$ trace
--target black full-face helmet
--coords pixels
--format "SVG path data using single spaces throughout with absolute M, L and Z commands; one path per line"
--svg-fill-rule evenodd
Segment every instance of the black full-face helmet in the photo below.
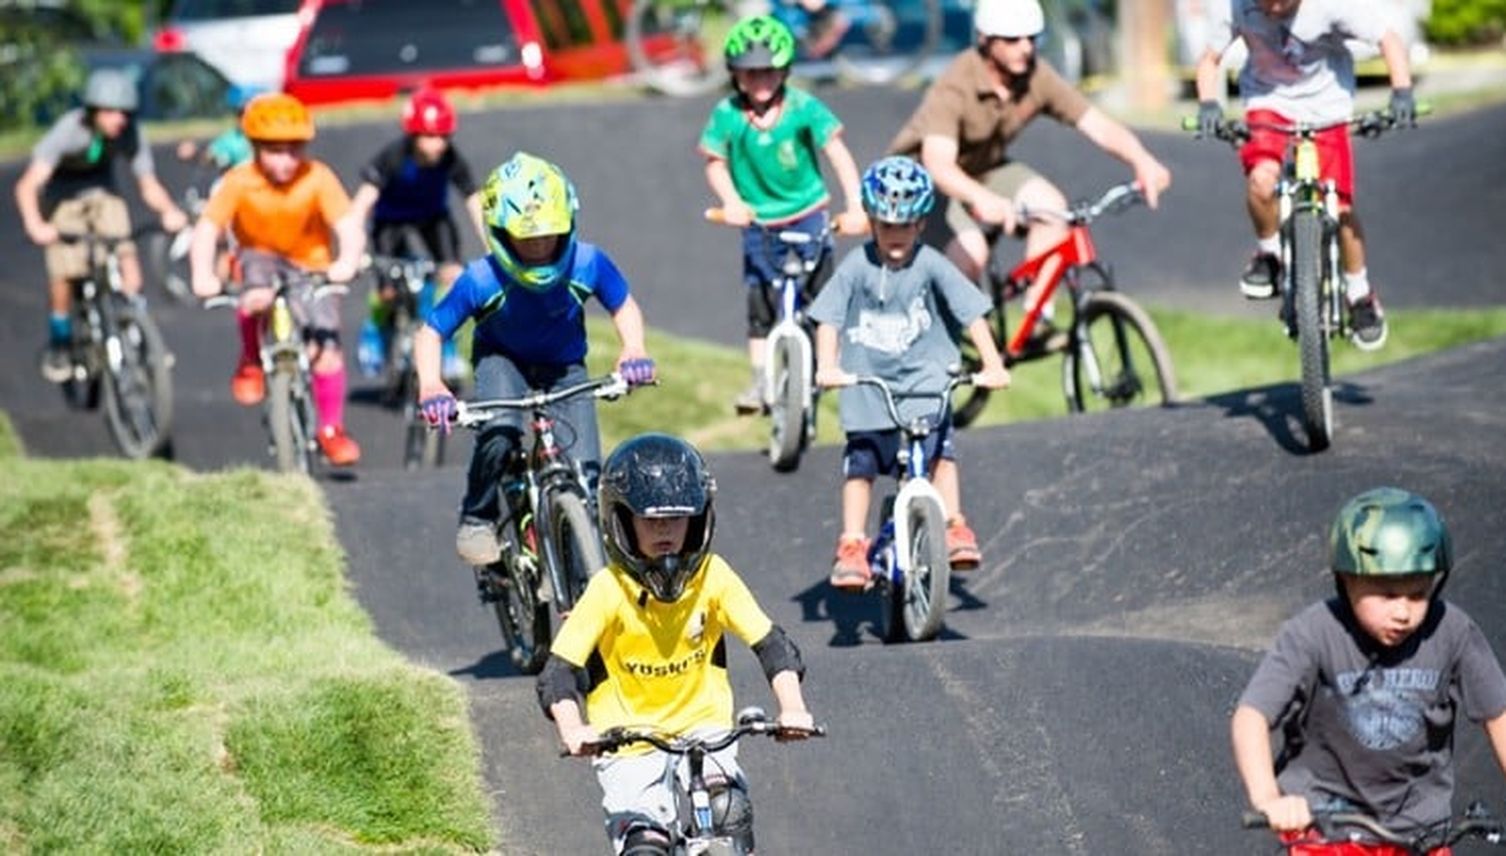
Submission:
M 662 433 L 645 433 L 625 441 L 614 450 L 604 464 L 599 483 L 599 514 L 605 548 L 611 561 L 620 566 L 655 599 L 665 603 L 675 603 L 708 557 L 714 526 L 714 482 L 700 453 L 684 440 Z M 685 539 L 680 552 L 647 558 L 641 551 L 633 525 L 633 515 L 649 518 L 690 517 Z

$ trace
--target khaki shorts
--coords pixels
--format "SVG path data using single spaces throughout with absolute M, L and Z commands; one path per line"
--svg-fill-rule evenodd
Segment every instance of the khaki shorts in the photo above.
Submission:
M 933 215 L 928 219 L 923 237 L 926 243 L 942 249 L 958 234 L 965 231 L 983 229 L 983 225 L 973 218 L 964 204 L 956 199 L 946 199 L 946 205 L 936 207 L 942 216 Z M 1013 161 L 975 178 L 991 191 L 1007 199 L 1014 200 L 1027 182 L 1040 176 L 1032 168 L 1021 162 Z
M 132 232 L 125 200 L 100 188 L 60 202 L 48 222 L 63 233 L 79 233 L 89 231 L 91 227 L 99 236 L 111 238 L 128 238 Z M 90 275 L 90 265 L 85 244 L 81 242 L 59 242 L 46 246 L 44 252 L 46 271 L 51 281 L 78 279 Z M 128 241 L 117 245 L 118 254 L 135 254 L 134 243 Z M 100 257 L 95 260 L 97 264 L 103 262 L 103 248 L 99 248 Z

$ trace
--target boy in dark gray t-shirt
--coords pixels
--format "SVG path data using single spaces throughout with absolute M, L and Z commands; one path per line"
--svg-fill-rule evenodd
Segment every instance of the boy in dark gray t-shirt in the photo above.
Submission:
M 948 381 L 947 368 L 961 358 L 953 337 L 964 328 L 980 354 L 983 369 L 972 380 L 981 387 L 1004 388 L 1010 379 L 983 317 L 991 304 L 939 251 L 917 244 L 924 217 L 934 204 L 933 182 L 922 166 L 906 157 L 894 156 L 877 161 L 865 173 L 860 186 L 864 207 L 874 227 L 874 239 L 848 253 L 808 312 L 817 324 L 817 382 L 826 387 L 843 387 L 838 406 L 847 439 L 842 496 L 842 530 L 830 583 L 837 589 L 866 589 L 871 577 L 866 529 L 873 479 L 896 469 L 900 437 L 878 389 L 853 385 L 857 375 L 881 376 L 897 392 L 939 392 Z M 947 412 L 929 438 L 926 459 L 933 463 L 931 476 L 948 514 L 946 541 L 953 568 L 975 568 L 981 559 L 975 536 L 961 513 L 959 484 Z M 934 399 L 900 400 L 900 416 L 906 420 L 933 415 Z
M 1499 764 L 1506 772 L 1506 676 L 1479 627 L 1459 607 L 1438 597 L 1452 564 L 1448 529 L 1432 505 L 1419 496 L 1397 488 L 1377 488 L 1354 497 L 1341 509 L 1330 533 L 1331 566 L 1340 595 L 1309 607 L 1286 622 L 1240 698 L 1231 729 L 1235 759 L 1252 807 L 1264 813 L 1288 845 L 1318 844 L 1311 827 L 1313 810 L 1359 812 L 1402 834 L 1412 835 L 1449 821 L 1454 780 L 1453 741 L 1457 714 L 1483 724 Z M 1280 749 L 1272 762 L 1272 731 L 1280 734 Z

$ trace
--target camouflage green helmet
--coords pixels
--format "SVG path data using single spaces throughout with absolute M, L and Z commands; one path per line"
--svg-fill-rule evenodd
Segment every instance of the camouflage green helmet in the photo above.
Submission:
M 1393 487 L 1380 487 L 1362 493 L 1346 502 L 1335 519 L 1330 536 L 1330 567 L 1336 573 L 1369 576 L 1428 574 L 1447 575 L 1452 563 L 1451 542 L 1445 522 L 1431 503 L 1414 493 Z
M 786 25 L 770 15 L 759 15 L 741 19 L 732 28 L 724 41 L 724 58 L 729 69 L 787 68 L 792 64 L 796 49 L 796 43 L 793 34 Z

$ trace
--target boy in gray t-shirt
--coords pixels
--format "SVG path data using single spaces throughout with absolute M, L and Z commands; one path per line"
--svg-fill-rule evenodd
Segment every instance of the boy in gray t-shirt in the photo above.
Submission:
M 865 172 L 861 185 L 863 205 L 874 227 L 874 239 L 848 253 L 808 312 L 817 323 L 817 383 L 825 387 L 843 387 L 838 406 L 847 441 L 843 462 L 842 527 L 830 583 L 839 589 L 864 590 L 871 580 L 866 530 L 873 478 L 895 470 L 901 438 L 877 389 L 853 385 L 858 375 L 881 376 L 895 392 L 939 392 L 948 380 L 947 369 L 961 358 L 953 336 L 964 328 L 981 356 L 983 368 L 972 381 L 986 388 L 1004 388 L 1010 379 L 983 317 L 990 303 L 941 253 L 917 243 L 924 218 L 934 204 L 933 182 L 922 166 L 906 157 L 894 156 L 877 161 Z M 961 512 L 959 483 L 947 411 L 927 441 L 932 479 L 949 514 L 946 539 L 952 567 L 970 570 L 982 561 L 976 539 Z M 900 414 L 906 421 L 928 413 L 936 402 L 924 398 L 900 401 Z
M 1413 835 L 1449 821 L 1454 780 L 1453 745 L 1457 714 L 1483 724 L 1499 764 L 1506 772 L 1506 677 L 1479 627 L 1457 606 L 1438 597 L 1452 564 L 1447 528 L 1435 508 L 1420 496 L 1395 488 L 1376 488 L 1354 497 L 1340 510 L 1330 535 L 1331 566 L 1340 595 L 1309 607 L 1285 623 L 1240 699 L 1231 727 L 1235 760 L 1252 807 L 1264 813 L 1287 844 L 1316 843 L 1312 811 L 1359 812 L 1402 834 Z M 1280 733 L 1281 744 L 1273 762 L 1271 732 Z

